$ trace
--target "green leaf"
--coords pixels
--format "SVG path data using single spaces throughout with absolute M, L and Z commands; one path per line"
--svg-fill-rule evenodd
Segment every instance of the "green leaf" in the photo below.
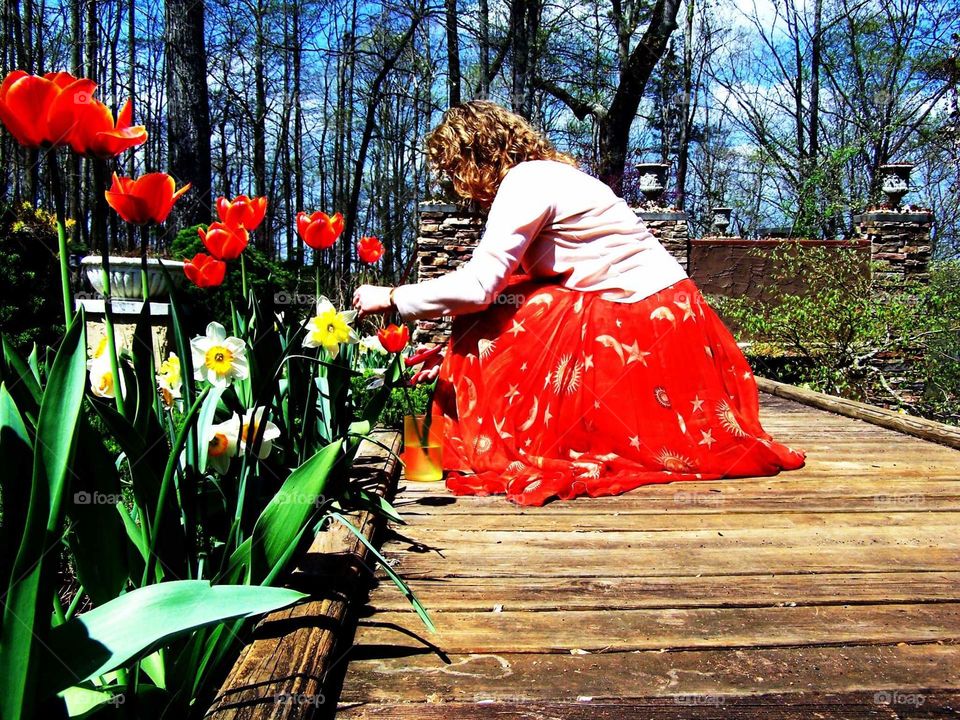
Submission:
M 36 422 L 42 397 L 42 391 L 38 378 L 34 371 L 20 356 L 4 336 L 2 342 L 2 363 L 0 363 L 0 381 L 5 382 L 11 395 L 16 399 L 17 403 L 32 424 Z M 30 357 L 35 358 L 35 354 Z
M 116 466 L 99 436 L 86 420 L 82 420 L 79 429 L 78 447 L 83 450 L 77 454 L 73 467 L 74 477 L 67 509 L 71 531 L 67 539 L 73 556 L 78 579 L 95 605 L 100 605 L 117 596 L 124 588 L 129 576 L 128 556 L 130 548 L 124 524 L 116 509 L 121 502 L 121 482 Z
M 338 440 L 323 448 L 291 473 L 278 492 L 270 501 L 256 522 L 252 536 L 253 541 L 250 552 L 250 574 L 252 583 L 261 583 L 268 575 L 275 575 L 289 556 L 291 549 L 304 529 L 318 512 L 330 474 L 340 456 L 342 441 Z
M 0 386 L 0 456 L 3 460 L 3 470 L 0 474 L 0 497 L 3 503 L 0 518 L 0 548 L 11 548 L 16 546 L 22 536 L 29 507 L 29 485 L 26 480 L 31 475 L 33 456 L 32 443 L 26 426 L 12 397 L 3 382 Z M 12 553 L 0 552 L 0 587 L 6 588 L 10 581 L 11 564 L 13 560 Z
M 330 515 L 346 526 L 368 549 L 378 560 L 382 568 L 388 576 L 401 591 L 411 604 L 429 631 L 435 633 L 436 629 L 429 617 L 425 608 L 416 597 L 412 591 L 392 569 L 386 560 L 363 533 L 338 512 L 331 512 Z
M 0 717 L 10 720 L 33 717 L 36 695 L 39 691 L 38 654 L 50 631 L 49 616 L 54 574 L 49 568 L 58 559 L 51 551 L 59 541 L 62 530 L 62 500 L 68 489 L 68 471 L 73 456 L 76 430 L 86 379 L 86 353 L 85 320 L 82 311 L 72 321 L 52 364 L 38 419 L 29 507 L 4 606 L 3 623 L 0 633 Z
M 303 593 L 283 588 L 230 585 L 212 586 L 208 581 L 184 580 L 156 584 L 135 590 L 78 616 L 53 629 L 49 637 L 49 655 L 45 658 L 43 691 L 50 696 L 71 686 L 98 676 L 145 656 L 176 638 L 197 629 L 235 618 L 245 618 L 273 611 L 294 603 L 306 597 Z
M 205 472 L 209 443 L 204 442 L 214 421 L 221 397 L 225 389 L 224 387 L 212 387 L 204 401 L 200 411 L 196 427 L 199 449 L 199 454 L 197 470 L 201 475 Z

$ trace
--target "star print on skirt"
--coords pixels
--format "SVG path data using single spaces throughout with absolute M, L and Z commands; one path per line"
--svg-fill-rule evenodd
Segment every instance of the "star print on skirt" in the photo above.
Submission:
M 551 498 L 614 495 L 651 483 L 772 475 L 804 465 L 805 453 L 776 442 L 760 425 L 758 389 L 749 366 L 732 335 L 689 277 L 637 303 L 619 303 L 529 276 L 514 276 L 495 302 L 481 312 L 455 316 L 449 346 L 439 371 L 432 420 L 444 424 L 443 461 L 446 487 L 456 495 L 504 494 L 516 504 L 540 506 Z

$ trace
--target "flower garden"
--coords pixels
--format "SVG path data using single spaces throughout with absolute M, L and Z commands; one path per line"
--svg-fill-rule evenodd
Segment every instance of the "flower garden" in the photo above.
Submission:
M 204 334 L 190 334 L 175 290 L 170 297 L 171 352 L 156 358 L 148 302 L 148 229 L 166 222 L 178 200 L 192 189 L 161 172 L 128 178 L 114 171 L 110 186 L 98 189 L 118 217 L 140 231 L 142 310 L 129 346 L 120 341 L 111 313 L 110 237 L 103 238 L 104 335 L 88 353 L 88 325 L 82 305 L 75 306 L 69 271 L 65 203 L 59 180 L 60 164 L 69 153 L 112 163 L 147 140 L 147 128 L 132 125 L 129 101 L 115 119 L 90 81 L 64 72 L 37 76 L 16 70 L 0 86 L 0 119 L 20 145 L 39 151 L 47 165 L 58 235 L 64 335 L 57 343 L 22 354 L 5 339 L 0 360 L 0 456 L 4 460 L 1 580 L 6 599 L 0 634 L 0 717 L 85 717 L 115 710 L 121 701 L 135 717 L 193 715 L 238 652 L 251 618 L 302 601 L 306 595 L 281 586 L 291 563 L 326 522 L 350 523 L 345 512 L 358 507 L 392 514 L 389 504 L 347 481 L 357 450 L 396 395 L 410 397 L 408 369 L 420 361 L 408 355 L 408 328 L 391 324 L 361 338 L 355 311 L 342 311 L 322 293 L 321 262 L 316 263 L 314 312 L 302 317 L 275 313 L 272 302 L 249 285 L 244 251 L 266 215 L 268 197 L 219 198 L 213 222 L 198 231 L 204 248 L 177 269 L 160 263 L 163 273 L 181 273 L 202 292 L 216 295 L 232 272 L 241 275 L 242 303 L 230 302 L 228 315 L 208 318 Z M 345 223 L 341 213 L 300 212 L 296 221 L 301 241 L 320 254 L 337 244 Z M 384 252 L 376 237 L 363 237 L 355 248 L 360 261 L 373 268 Z M 429 628 L 430 617 L 398 576 L 391 576 Z

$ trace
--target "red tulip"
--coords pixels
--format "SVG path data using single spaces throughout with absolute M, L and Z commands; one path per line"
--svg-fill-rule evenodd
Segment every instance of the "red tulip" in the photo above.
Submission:
M 201 288 L 218 286 L 224 282 L 226 267 L 226 263 L 216 259 L 204 253 L 197 253 L 192 259 L 185 262 L 184 271 L 187 277 L 196 285 Z
M 190 183 L 175 192 L 175 180 L 166 173 L 148 173 L 135 180 L 131 178 L 119 177 L 114 172 L 112 188 L 104 193 L 108 203 L 125 221 L 135 224 L 160 223 L 165 221 L 177 199 L 191 187 Z
M 44 76 L 31 75 L 21 70 L 15 70 L 8 74 L 0 87 L 0 119 L 19 143 L 25 147 L 37 148 L 43 145 L 66 145 L 74 128 L 72 110 L 73 105 L 87 103 L 97 85 L 91 80 L 77 78 L 67 72 L 49 73 Z
M 130 148 L 143 144 L 147 139 L 147 132 L 143 126 L 132 126 L 132 104 L 129 99 L 121 109 L 115 122 L 111 111 L 104 103 L 89 96 L 83 97 L 76 93 L 74 98 L 63 92 L 53 104 L 50 125 L 67 134 L 70 146 L 78 154 L 103 158 L 112 158 Z
M 303 211 L 297 214 L 297 229 L 306 244 L 316 250 L 326 249 L 333 245 L 344 229 L 344 218 L 339 212 L 331 216 L 319 211 L 309 215 Z
M 237 259 L 246 247 L 249 240 L 247 230 L 242 227 L 232 227 L 220 222 L 214 222 L 205 230 L 201 228 L 198 232 L 205 246 L 214 257 L 220 260 L 232 260 Z
M 223 197 L 218 198 L 217 207 L 220 220 L 226 225 L 233 228 L 240 227 L 248 231 L 254 231 L 264 219 L 267 206 L 267 197 L 249 198 L 245 195 L 240 195 L 230 201 Z
M 361 261 L 370 264 L 376 263 L 383 255 L 385 251 L 382 243 L 375 237 L 361 237 L 358 243 L 358 254 Z
M 404 349 L 409 341 L 409 328 L 405 325 L 398 326 L 395 324 L 391 324 L 378 331 L 378 338 L 381 344 L 387 352 L 398 353 Z

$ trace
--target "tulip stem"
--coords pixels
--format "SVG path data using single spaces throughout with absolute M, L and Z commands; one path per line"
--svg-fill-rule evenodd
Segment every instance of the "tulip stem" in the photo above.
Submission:
M 73 314 L 72 297 L 70 287 L 68 254 L 66 233 L 65 206 L 58 162 L 55 150 L 49 148 L 47 155 L 49 172 L 55 208 L 58 243 L 58 247 L 65 325 L 69 325 Z
M 241 275 L 242 291 L 245 305 L 248 302 L 248 294 L 247 275 L 245 261 L 245 255 L 241 253 L 240 257 Z
M 110 242 L 109 233 L 105 231 L 102 240 L 101 256 L 102 264 L 102 279 L 104 302 L 104 324 L 107 343 L 108 360 L 114 385 L 114 396 L 117 409 L 121 415 L 125 417 L 125 408 L 116 341 L 112 315 L 112 296 L 110 278 Z M 102 197 L 106 187 L 105 164 L 98 157 L 91 160 L 94 179 L 94 192 Z M 97 222 L 91 227 L 96 228 Z

